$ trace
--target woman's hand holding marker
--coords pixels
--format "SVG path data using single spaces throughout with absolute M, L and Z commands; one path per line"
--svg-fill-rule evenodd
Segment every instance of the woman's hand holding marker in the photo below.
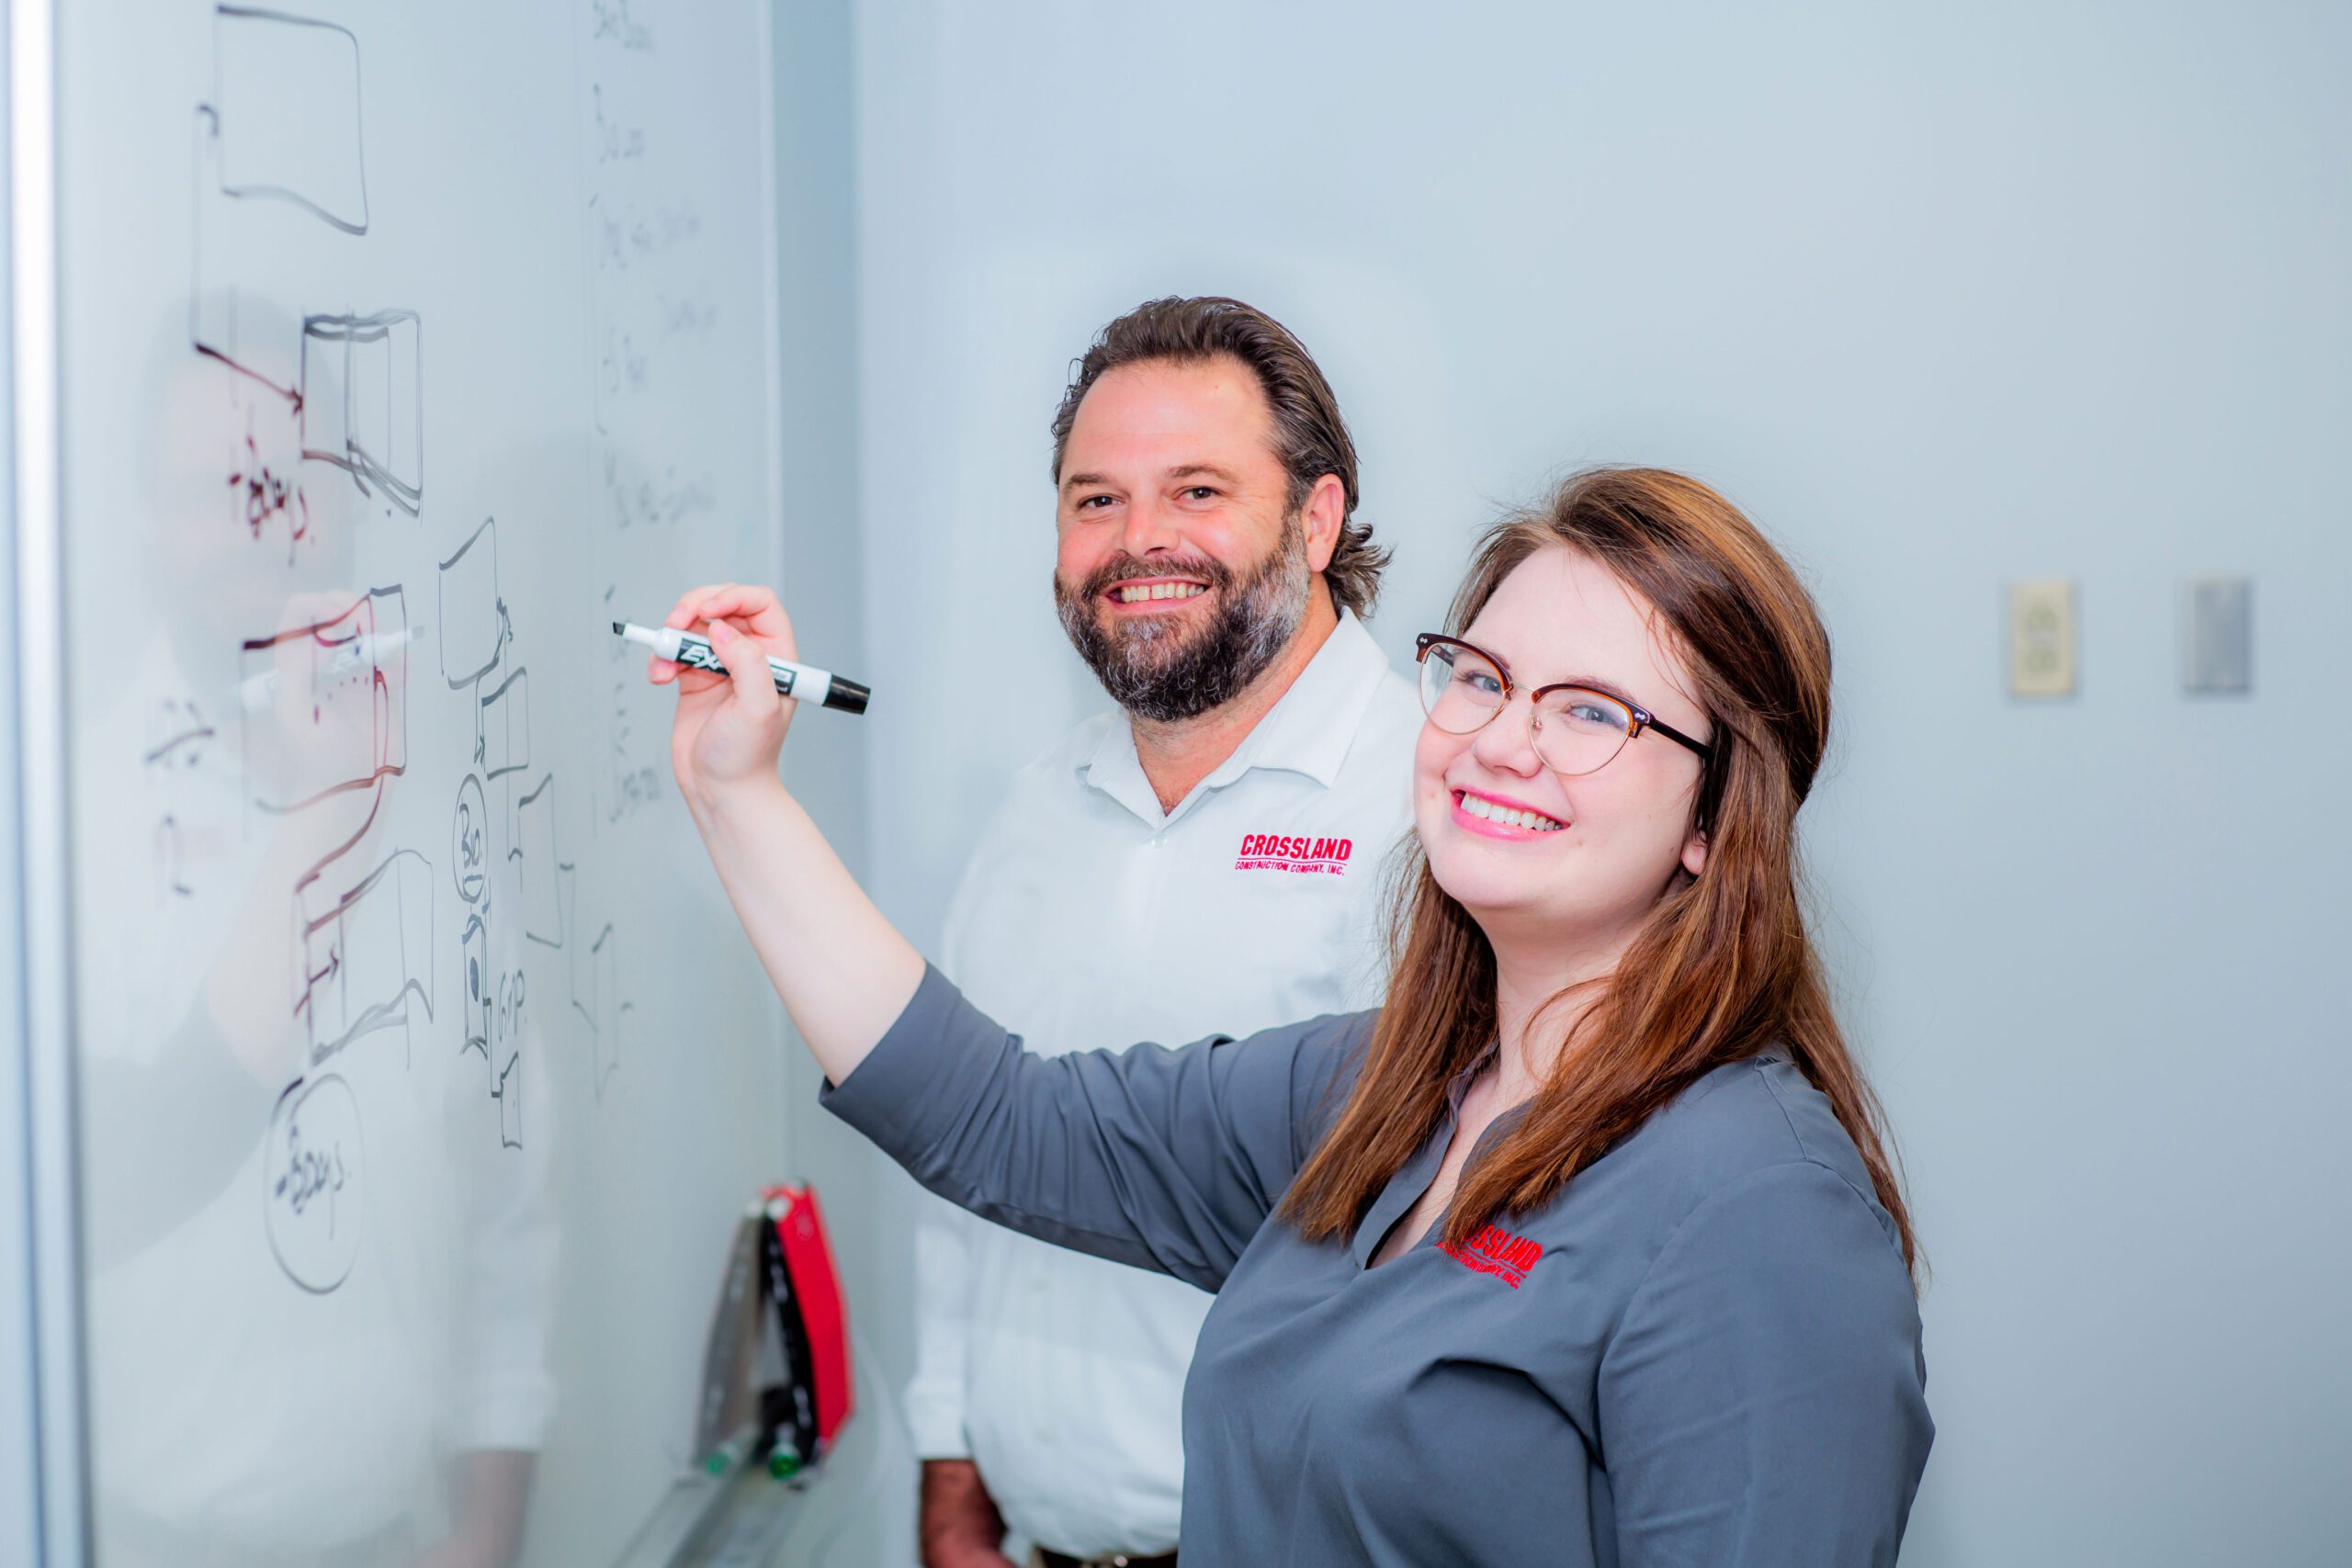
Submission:
M 743 785 L 775 782 L 780 750 L 797 703 L 778 694 L 765 660 L 770 656 L 794 660 L 797 649 L 788 618 L 772 589 L 727 583 L 696 588 L 683 595 L 662 623 L 667 626 L 704 633 L 729 669 L 725 676 L 657 658 L 649 660 L 649 676 L 655 683 L 677 683 L 679 697 L 673 730 L 673 770 L 697 817 L 718 797 Z

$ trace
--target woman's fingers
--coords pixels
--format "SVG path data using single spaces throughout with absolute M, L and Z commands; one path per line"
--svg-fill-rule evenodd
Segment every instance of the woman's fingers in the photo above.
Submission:
M 732 636 L 749 635 L 759 645 L 761 656 L 752 660 L 755 671 L 764 674 L 764 656 L 771 654 L 788 659 L 796 657 L 796 645 L 789 620 L 773 589 L 729 582 L 699 586 L 682 595 L 662 624 L 681 630 L 702 626 L 717 649 L 720 645 L 717 623 L 725 620 Z M 655 683 L 676 683 L 682 693 L 693 694 L 715 689 L 726 678 L 656 658 L 648 661 L 648 676 Z
M 662 625 L 683 628 L 723 615 L 741 624 L 754 636 L 776 636 L 789 626 L 777 595 L 767 586 L 725 582 L 696 587 L 683 593 Z
M 697 617 L 696 607 L 702 601 L 730 585 L 706 585 L 689 590 L 681 596 L 662 623 L 665 626 L 684 629 L 691 626 Z
M 770 642 L 773 649 L 788 657 L 792 654 L 792 634 L 789 620 L 774 591 L 766 586 L 726 583 L 698 591 L 681 604 L 690 617 L 684 625 L 726 617 L 745 632 Z
M 728 679 L 733 683 L 735 698 L 748 717 L 763 723 L 784 700 L 777 692 L 760 642 L 741 633 L 726 619 L 713 619 L 708 624 L 714 650 L 728 667 Z
M 733 601 L 742 591 L 738 584 L 726 582 L 706 585 L 689 591 L 682 597 L 663 624 L 687 629 L 714 615 L 727 614 L 737 607 Z

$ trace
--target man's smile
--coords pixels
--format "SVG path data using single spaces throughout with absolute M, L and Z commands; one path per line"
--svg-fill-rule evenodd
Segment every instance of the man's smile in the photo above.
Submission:
M 1116 612 L 1130 615 L 1161 613 L 1209 592 L 1208 584 L 1195 578 L 1161 577 L 1126 580 L 1114 584 L 1101 596 Z

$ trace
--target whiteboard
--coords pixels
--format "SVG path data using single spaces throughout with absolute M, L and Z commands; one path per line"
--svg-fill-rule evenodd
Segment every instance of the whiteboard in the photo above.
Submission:
M 610 1562 L 687 1461 L 700 1357 L 732 1226 L 753 1189 L 787 1175 L 781 1018 L 675 798 L 667 766 L 667 705 L 608 623 L 654 619 L 693 581 L 775 576 L 777 380 L 767 18 L 760 5 L 594 0 L 248 6 L 87 0 L 58 17 L 59 333 L 64 612 L 86 649 L 64 678 L 90 1527 L 97 1563 L 406 1564 L 424 1561 L 512 1475 L 476 1455 L 528 1454 L 528 1562 Z

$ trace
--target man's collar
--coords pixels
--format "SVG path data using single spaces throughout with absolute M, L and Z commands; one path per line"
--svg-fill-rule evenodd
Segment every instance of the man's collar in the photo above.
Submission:
M 1335 783 L 1363 715 L 1389 668 L 1385 655 L 1354 615 L 1341 607 L 1336 626 L 1284 694 L 1204 783 L 1221 785 L 1254 766 L 1305 773 L 1328 788 Z
M 1195 791 L 1221 787 L 1255 767 L 1298 772 L 1328 787 L 1335 783 L 1365 709 L 1390 669 L 1385 657 L 1354 615 L 1340 607 L 1336 626 L 1278 701 Z M 1151 816 L 1158 816 L 1157 802 L 1142 772 L 1129 721 L 1108 724 L 1091 755 L 1080 764 L 1087 782 L 1141 813 L 1133 796 L 1149 801 Z

